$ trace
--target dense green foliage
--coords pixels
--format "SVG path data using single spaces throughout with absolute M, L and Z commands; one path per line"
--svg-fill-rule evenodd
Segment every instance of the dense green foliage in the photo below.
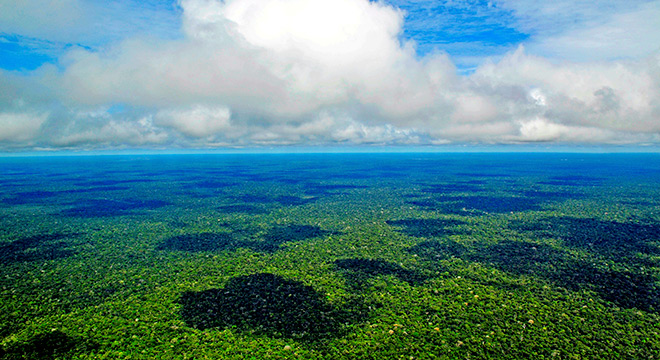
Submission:
M 267 358 L 334 359 L 602 359 L 610 358 L 657 359 L 660 353 L 660 158 L 650 155 L 642 159 L 583 155 L 410 155 L 264 156 L 238 156 L 126 158 L 0 162 L 0 291 L 0 359 L 263 359 Z

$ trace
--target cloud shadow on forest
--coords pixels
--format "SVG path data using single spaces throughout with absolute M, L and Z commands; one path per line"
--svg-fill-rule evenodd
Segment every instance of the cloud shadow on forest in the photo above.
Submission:
M 342 324 L 353 323 L 360 319 L 357 314 L 364 316 L 364 309 L 354 308 L 338 308 L 328 303 L 324 296 L 312 287 L 300 282 L 269 273 L 260 273 L 232 278 L 223 288 L 212 289 L 196 292 L 184 292 L 179 299 L 182 319 L 190 326 L 200 329 L 236 327 L 244 331 L 254 332 L 272 337 L 291 338 L 313 342 L 324 339 L 342 336 Z
M 186 234 L 170 237 L 166 239 L 157 246 L 157 250 L 192 252 L 219 251 L 231 251 L 241 248 L 245 248 L 260 252 L 264 252 L 271 253 L 282 249 L 283 245 L 290 242 L 297 242 L 325 236 L 332 233 L 316 226 L 295 224 L 281 225 L 273 227 L 267 230 L 263 236 L 257 236 L 256 231 L 245 229 L 239 229 L 232 232 L 213 232 Z
M 170 202 L 159 200 L 141 200 L 127 199 L 119 200 L 97 199 L 92 199 L 77 203 L 72 207 L 62 211 L 61 215 L 68 217 L 86 218 L 105 217 L 110 217 L 140 214 L 139 210 L 155 210 L 172 204 Z
M 409 218 L 411 219 L 391 220 L 385 221 L 388 225 L 400 228 L 398 231 L 409 236 L 418 237 L 424 237 L 428 238 L 433 237 L 438 237 L 452 235 L 464 234 L 466 231 L 455 228 L 466 223 L 462 221 L 453 219 L 437 219 Z
M 4 243 L 0 245 L 0 262 L 7 264 L 11 262 L 40 261 L 55 260 L 71 256 L 77 253 L 70 248 L 72 244 L 68 240 L 79 234 L 55 233 L 47 233 L 45 234 L 38 234 L 20 238 L 8 243 Z
M 353 288 L 363 288 L 369 279 L 381 276 L 393 276 L 411 285 L 418 285 L 427 280 L 428 278 L 420 272 L 406 269 L 397 264 L 383 260 L 377 259 L 354 258 L 348 259 L 338 259 L 333 263 L 336 269 L 340 271 Z
M 408 250 L 427 261 L 433 266 L 440 260 L 456 257 L 471 262 L 478 262 L 515 275 L 536 277 L 553 282 L 562 287 L 575 291 L 587 289 L 594 291 L 602 298 L 625 308 L 638 308 L 650 311 L 657 311 L 660 307 L 660 290 L 655 284 L 655 278 L 649 274 L 597 265 L 588 260 L 582 259 L 564 250 L 549 245 L 527 242 L 506 240 L 493 245 L 478 245 L 470 247 L 450 241 L 434 240 L 421 243 Z
M 7 359 L 42 359 L 71 358 L 75 355 L 78 355 L 90 352 L 100 347 L 97 343 L 89 339 L 69 335 L 58 330 L 49 332 L 41 333 L 34 336 L 27 341 L 12 344 L 5 348 L 0 349 L 0 358 Z

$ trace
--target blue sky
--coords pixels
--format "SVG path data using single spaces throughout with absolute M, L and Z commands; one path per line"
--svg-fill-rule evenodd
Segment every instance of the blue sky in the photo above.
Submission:
M 530 34 L 516 28 L 515 15 L 512 10 L 500 8 L 488 1 L 480 1 L 462 4 L 440 1 L 390 1 L 393 5 L 398 7 L 406 12 L 406 22 L 404 28 L 404 38 L 416 41 L 417 45 L 417 51 L 421 56 L 437 51 L 444 51 L 450 54 L 456 60 L 459 67 L 469 68 L 475 66 L 479 58 L 498 56 L 510 51 L 529 38 Z
M 660 1 L 579 0 L 544 2 L 525 0 L 396 0 L 380 1 L 358 0 L 189 0 L 172 1 L 102 0 L 0 0 L 0 149 L 7 151 L 87 150 L 133 148 L 162 149 L 270 147 L 275 146 L 450 146 L 533 143 L 656 147 L 660 140 Z

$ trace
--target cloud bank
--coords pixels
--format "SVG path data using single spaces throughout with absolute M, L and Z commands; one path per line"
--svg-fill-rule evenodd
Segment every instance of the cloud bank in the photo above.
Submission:
M 75 48 L 60 58 L 58 66 L 46 65 L 30 73 L 0 72 L 0 146 L 6 149 L 170 147 L 193 148 L 292 145 L 376 144 L 382 145 L 485 144 L 542 142 L 572 144 L 658 144 L 660 140 L 660 53 L 645 54 L 633 60 L 611 60 L 596 62 L 570 62 L 533 55 L 522 46 L 495 61 L 483 63 L 471 75 L 460 75 L 450 57 L 442 52 L 418 57 L 414 42 L 401 40 L 406 13 L 384 3 L 361 0 L 181 0 L 181 37 L 169 39 L 145 35 L 133 36 L 95 50 Z

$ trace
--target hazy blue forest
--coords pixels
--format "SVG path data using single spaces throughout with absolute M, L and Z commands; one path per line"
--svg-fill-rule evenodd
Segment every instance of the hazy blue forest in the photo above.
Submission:
M 656 154 L 406 154 L 285 154 L 0 157 L 0 359 L 262 359 L 266 358 L 335 359 L 655 359 L 660 355 L 660 155 Z

